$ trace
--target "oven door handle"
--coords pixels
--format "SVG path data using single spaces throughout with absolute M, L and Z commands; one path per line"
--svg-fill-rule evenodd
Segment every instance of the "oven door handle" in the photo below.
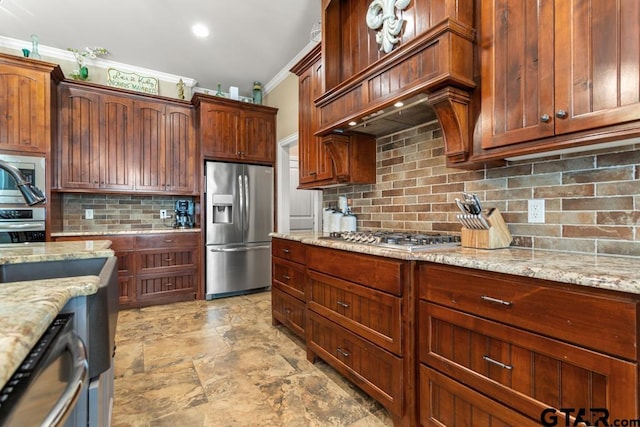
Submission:
M 63 335 L 59 342 L 60 346 L 68 349 L 72 355 L 73 367 L 73 372 L 72 377 L 59 400 L 51 410 L 44 421 L 42 425 L 53 426 L 59 426 L 63 425 L 73 409 L 78 399 L 87 380 L 88 372 L 88 366 L 86 350 L 84 343 L 76 333 L 72 331 Z
M 45 231 L 45 222 L 36 221 L 27 223 L 18 223 L 4 222 L 0 221 L 0 231 Z

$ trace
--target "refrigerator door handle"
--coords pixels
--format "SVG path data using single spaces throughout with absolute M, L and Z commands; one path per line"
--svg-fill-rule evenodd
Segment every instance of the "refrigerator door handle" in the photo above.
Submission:
M 239 200 L 241 216 L 243 212 L 244 212 L 246 208 L 244 203 L 245 199 L 244 188 L 242 179 L 242 175 L 238 175 L 238 182 Z
M 250 209 L 249 202 L 250 199 L 249 194 L 249 189 L 248 176 L 244 174 L 244 189 L 245 201 L 244 220 L 244 227 L 245 231 L 248 230 L 249 226 L 249 214 L 251 207 Z
M 210 252 L 243 252 L 256 250 L 265 249 L 270 249 L 270 245 L 264 245 L 262 246 L 253 246 L 249 247 L 233 248 L 212 248 L 211 247 Z

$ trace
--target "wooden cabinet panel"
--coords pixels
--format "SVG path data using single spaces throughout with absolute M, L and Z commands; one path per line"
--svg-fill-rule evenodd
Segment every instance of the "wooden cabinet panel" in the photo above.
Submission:
M 59 149 L 61 154 L 57 165 L 60 177 L 59 181 L 61 189 L 94 189 L 99 187 L 100 171 L 100 96 L 96 93 L 73 87 L 62 86 L 60 90 L 60 145 Z
M 303 339 L 305 338 L 306 310 L 304 302 L 292 297 L 285 292 L 281 291 L 278 284 L 274 284 L 272 291 L 272 315 L 275 319 L 291 329 L 295 333 Z
M 157 192 L 193 195 L 197 194 L 197 185 L 199 173 L 196 167 L 196 148 L 195 133 L 193 129 L 193 113 L 190 107 L 174 105 L 163 102 L 152 102 L 136 101 L 134 105 L 135 109 L 135 133 L 139 148 L 135 169 L 137 174 L 136 190 L 146 192 Z
M 419 352 L 421 361 L 433 368 L 446 373 L 479 391 L 534 419 L 538 419 L 545 408 L 607 408 L 612 418 L 627 419 L 637 419 L 637 364 L 615 358 L 497 323 L 421 301 L 419 311 Z M 600 414 L 588 414 L 584 416 L 593 424 Z
M 285 292 L 305 302 L 306 278 L 305 266 L 295 263 L 274 257 L 272 259 L 272 271 L 273 285 L 278 284 L 281 289 Z
M 195 272 L 191 271 L 184 272 L 164 273 L 162 275 L 146 276 L 137 275 L 137 302 L 141 304 L 174 302 L 184 300 L 193 299 L 197 280 Z
M 228 160 L 232 161 L 272 165 L 275 160 L 275 130 L 277 109 L 259 105 L 253 105 L 206 95 L 197 94 L 195 100 L 199 113 L 199 136 L 202 149 L 202 155 L 208 160 Z
M 638 108 L 640 101 L 640 30 L 637 24 L 640 8 L 637 2 L 613 2 L 604 0 L 519 2 L 490 0 L 482 3 L 480 41 L 479 46 L 481 50 L 482 148 L 489 149 L 511 146 L 509 150 L 500 150 L 504 157 L 518 154 L 518 150 L 546 150 L 569 147 L 578 143 L 595 143 L 604 140 L 622 139 L 632 128 L 637 134 Z M 604 130 L 598 129 L 626 123 L 619 138 Z M 532 142 L 522 147 L 512 146 L 522 142 Z
M 397 416 L 402 413 L 404 382 L 399 374 L 403 370 L 402 359 L 370 343 L 329 320 L 309 310 L 307 328 L 307 348 L 321 357 L 327 362 L 381 403 Z
M 134 181 L 130 166 L 133 162 L 134 145 L 133 134 L 133 104 L 131 100 L 118 96 L 102 95 L 101 99 L 100 128 L 100 163 L 99 167 L 100 187 L 106 189 L 129 190 L 133 189 Z
M 272 252 L 273 256 L 295 262 L 301 264 L 306 264 L 306 246 L 300 242 L 284 239 L 272 239 Z
M 242 134 L 244 141 L 241 151 L 241 155 L 244 160 L 250 162 L 266 162 L 272 165 L 275 160 L 276 131 L 275 126 L 275 118 L 273 114 L 256 111 L 244 111 L 242 127 Z
M 236 160 L 239 155 L 239 143 L 240 111 L 236 108 L 228 106 L 202 102 L 199 107 L 200 127 L 200 137 L 203 156 L 213 159 L 225 159 Z
M 191 268 L 195 268 L 197 260 L 193 258 L 196 254 L 192 248 L 186 248 L 182 250 L 171 249 L 148 251 L 141 252 L 138 256 L 138 273 L 154 273 L 168 271 L 172 269 Z
M 309 271 L 309 289 L 307 303 L 309 308 L 331 320 L 351 330 L 364 338 L 397 355 L 402 356 L 401 299 L 386 293 L 350 283 L 340 279 L 313 271 Z
M 538 139 L 553 135 L 554 96 L 553 1 L 529 2 L 488 0 L 482 2 L 481 54 L 482 62 L 481 82 L 482 102 L 482 147 L 487 148 L 506 145 L 528 140 Z M 542 116 L 546 114 L 548 117 L 545 121 Z
M 382 257 L 360 254 L 310 245 L 307 249 L 307 268 L 327 273 L 340 278 L 396 295 L 401 297 L 403 290 L 402 280 L 406 264 L 402 261 Z
M 510 427 L 539 427 L 540 424 L 477 392 L 422 364 L 419 369 L 420 393 L 420 425 L 439 427 L 445 426 L 450 427 L 481 426 Z
M 105 190 L 130 191 L 135 187 L 131 166 L 134 156 L 133 121 L 133 101 L 124 96 L 110 95 L 90 89 L 78 87 L 64 83 L 60 89 L 60 142 L 58 163 L 59 189 L 90 190 L 88 189 Z
M 62 73 L 56 65 L 0 53 L 0 150 L 5 150 L 17 152 L 48 154 L 52 138 L 52 125 L 51 120 L 53 103 L 55 99 L 55 91 L 54 80 L 58 80 Z
M 422 264 L 419 268 L 420 281 L 419 296 L 424 299 L 480 316 L 564 340 L 603 352 L 633 360 L 637 359 L 637 321 L 638 317 L 637 302 L 623 296 L 603 295 L 592 292 L 588 293 L 556 286 L 538 286 L 544 282 L 525 279 L 474 270 L 428 264 Z M 608 313 L 600 317 L 597 326 L 593 322 L 593 313 Z

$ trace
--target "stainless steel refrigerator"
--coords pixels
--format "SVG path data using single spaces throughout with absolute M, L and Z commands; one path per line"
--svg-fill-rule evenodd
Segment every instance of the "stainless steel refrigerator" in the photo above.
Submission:
M 269 287 L 271 282 L 271 240 L 268 234 L 272 231 L 274 214 L 273 201 L 274 176 L 272 167 L 220 162 L 205 162 L 206 191 L 205 231 L 206 237 L 206 298 L 210 299 L 244 293 Z

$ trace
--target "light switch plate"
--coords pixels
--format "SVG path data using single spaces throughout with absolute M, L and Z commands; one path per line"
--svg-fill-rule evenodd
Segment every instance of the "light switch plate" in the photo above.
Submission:
M 94 213 L 93 209 L 85 209 L 85 219 L 89 220 L 94 218 Z

